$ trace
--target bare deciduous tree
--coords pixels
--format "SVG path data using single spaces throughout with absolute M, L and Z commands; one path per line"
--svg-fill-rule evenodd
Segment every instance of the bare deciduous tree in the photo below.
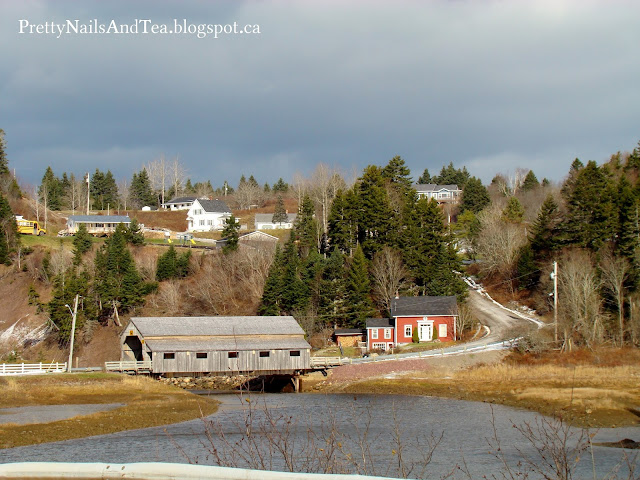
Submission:
M 187 176 L 185 167 L 179 162 L 179 158 L 177 156 L 170 162 L 169 172 L 169 176 L 173 190 L 173 194 L 178 197 L 183 191 L 183 185 L 186 180 Z
M 482 257 L 481 269 L 487 274 L 499 274 L 506 277 L 511 275 L 515 267 L 520 249 L 526 242 L 523 226 L 511 223 L 505 223 L 502 219 L 502 212 L 499 205 L 493 205 L 489 208 L 484 210 L 478 216 L 481 225 L 481 229 L 477 243 L 477 254 Z
M 126 178 L 119 181 L 118 186 L 119 200 L 124 210 L 127 210 L 127 202 L 130 195 L 130 184 Z
M 591 254 L 586 251 L 578 250 L 573 250 L 564 254 L 559 263 L 560 267 L 558 276 L 559 298 L 559 321 L 563 330 L 564 342 L 563 348 L 570 350 L 572 341 L 578 341 L 590 346 L 602 340 L 603 334 L 603 322 L 602 303 L 600 295 L 601 282 L 593 265 Z
M 389 312 L 391 308 L 391 304 L 398 291 L 404 287 L 409 277 L 409 272 L 405 267 L 400 253 L 386 246 L 383 249 L 375 254 L 371 266 L 371 272 L 373 283 L 373 293 L 379 305 Z
M 234 199 L 237 207 L 241 209 L 248 209 L 255 205 L 261 206 L 263 204 L 265 195 L 263 189 L 259 186 L 246 181 L 238 187 L 234 195 Z
M 475 323 L 475 319 L 471 307 L 467 303 L 463 303 L 458 305 L 458 316 L 454 318 L 456 318 L 456 334 L 458 338 L 462 338 L 464 332 L 472 328 Z
M 624 345 L 624 335 L 625 331 L 624 324 L 624 307 L 625 285 L 630 269 L 629 263 L 627 259 L 623 257 L 614 255 L 611 247 L 604 250 L 600 263 L 600 267 L 602 274 L 602 281 L 606 290 L 608 290 L 615 300 L 618 313 L 619 335 L 620 346 Z
M 143 167 L 147 172 L 152 188 L 157 191 L 160 191 L 161 195 L 161 203 L 165 204 L 165 192 L 169 171 L 169 167 L 164 155 L 163 153 L 159 158 L 149 162 Z
M 316 166 L 310 180 L 307 182 L 310 195 L 320 213 L 322 230 L 325 235 L 328 231 L 328 217 L 331 206 L 336 195 L 340 189 L 344 189 L 346 184 L 341 174 L 335 168 L 331 168 L 325 164 L 321 163 Z

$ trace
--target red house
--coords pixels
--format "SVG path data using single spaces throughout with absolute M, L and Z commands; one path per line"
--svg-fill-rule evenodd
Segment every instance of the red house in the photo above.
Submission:
M 376 349 L 385 350 L 397 346 L 412 343 L 414 331 L 417 331 L 419 342 L 436 340 L 445 341 L 455 340 L 456 334 L 457 300 L 455 296 L 421 296 L 419 297 L 398 297 L 393 300 L 391 307 L 391 319 L 367 319 L 366 325 L 367 335 L 367 346 L 369 350 Z

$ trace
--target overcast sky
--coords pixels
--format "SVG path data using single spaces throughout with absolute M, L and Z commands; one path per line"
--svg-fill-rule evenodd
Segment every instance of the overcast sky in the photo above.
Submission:
M 497 172 L 511 172 L 520 167 L 533 169 L 539 178 L 563 179 L 573 158 L 603 162 L 614 152 L 634 149 L 640 137 L 640 1 L 378 1 L 112 1 L 0 1 L 0 128 L 5 129 L 10 165 L 24 182 L 38 183 L 49 164 L 57 174 L 110 169 L 118 179 L 128 177 L 158 155 L 179 156 L 194 182 L 209 179 L 217 187 L 226 179 L 235 185 L 241 174 L 253 174 L 260 183 L 291 179 L 296 171 L 307 176 L 320 161 L 359 174 L 367 164 L 384 165 L 393 155 L 403 156 L 416 180 L 426 167 L 433 174 L 450 161 L 488 182 Z M 77 20 L 84 24 L 96 18 L 99 23 L 133 23 L 137 18 L 174 27 L 174 19 L 194 24 L 259 25 L 260 33 L 199 37 L 194 35 L 130 34 L 19 34 L 21 19 L 33 24 Z

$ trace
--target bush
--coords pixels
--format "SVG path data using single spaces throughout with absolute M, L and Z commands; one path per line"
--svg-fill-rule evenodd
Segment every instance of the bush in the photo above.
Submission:
M 415 343 L 419 343 L 419 338 L 418 329 L 416 328 L 414 328 L 412 334 L 412 342 Z

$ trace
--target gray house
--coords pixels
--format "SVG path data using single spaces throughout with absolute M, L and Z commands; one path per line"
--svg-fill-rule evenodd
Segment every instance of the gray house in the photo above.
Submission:
M 292 316 L 274 316 L 270 317 L 248 316 L 225 317 L 215 316 L 211 317 L 133 317 L 121 335 L 121 360 L 152 361 L 153 374 L 227 374 L 250 373 L 262 375 L 279 374 L 295 374 L 310 369 L 310 346 L 304 338 L 304 332 Z

